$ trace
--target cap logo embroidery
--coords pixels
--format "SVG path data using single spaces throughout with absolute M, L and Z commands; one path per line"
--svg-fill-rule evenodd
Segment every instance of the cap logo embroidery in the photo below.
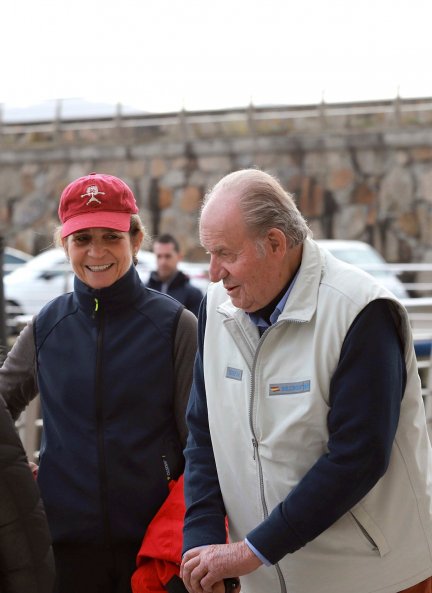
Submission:
M 95 196 L 100 195 L 105 195 L 105 192 L 100 192 L 97 185 L 92 185 L 86 188 L 86 193 L 81 195 L 81 198 L 87 197 L 90 199 L 86 202 L 86 206 L 93 202 L 99 203 L 99 204 L 103 203 Z

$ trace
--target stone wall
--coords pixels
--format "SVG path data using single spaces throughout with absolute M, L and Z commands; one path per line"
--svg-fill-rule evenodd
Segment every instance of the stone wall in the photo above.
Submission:
M 124 179 L 134 190 L 149 235 L 170 232 L 177 236 L 187 259 L 200 260 L 206 258 L 197 238 L 197 220 L 203 194 L 224 174 L 239 168 L 258 167 L 276 175 L 287 190 L 294 193 L 300 209 L 308 220 L 316 238 L 360 239 L 370 242 L 390 261 L 432 262 L 432 100 L 397 100 L 363 103 L 249 108 L 204 112 L 183 112 L 170 114 L 118 117 L 111 119 L 0 124 L 0 229 L 8 244 L 35 254 L 51 243 L 53 231 L 58 222 L 56 211 L 60 192 L 72 179 L 93 171 L 111 173 Z

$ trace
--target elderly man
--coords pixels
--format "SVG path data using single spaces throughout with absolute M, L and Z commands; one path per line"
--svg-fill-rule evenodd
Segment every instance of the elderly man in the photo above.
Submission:
M 240 577 L 244 593 L 386 593 L 431 591 L 432 559 L 432 451 L 428 437 L 410 325 L 405 310 L 391 294 L 366 273 L 340 261 L 318 247 L 292 199 L 272 176 L 257 170 L 243 170 L 224 177 L 206 197 L 200 220 L 200 240 L 211 256 L 210 275 L 212 282 L 199 317 L 199 347 L 187 417 L 190 432 L 186 449 L 184 551 L 181 573 L 188 591 L 196 593 L 223 591 L 223 578 Z M 225 514 L 228 519 L 230 543 L 226 543 Z

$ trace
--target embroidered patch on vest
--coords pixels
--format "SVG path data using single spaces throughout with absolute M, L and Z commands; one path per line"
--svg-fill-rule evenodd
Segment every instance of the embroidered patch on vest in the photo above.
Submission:
M 243 370 L 232 367 L 227 367 L 226 374 L 226 378 L 233 379 L 239 381 L 243 380 L 242 379 Z
M 310 380 L 306 380 L 304 381 L 293 382 L 287 383 L 274 383 L 269 385 L 269 396 L 298 394 L 301 393 L 310 392 L 311 386 Z

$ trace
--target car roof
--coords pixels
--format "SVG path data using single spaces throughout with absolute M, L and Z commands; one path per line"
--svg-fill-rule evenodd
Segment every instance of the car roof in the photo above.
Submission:
M 326 248 L 352 248 L 366 250 L 375 249 L 370 245 L 362 241 L 356 240 L 349 240 L 327 239 L 319 239 L 315 241 L 320 245 Z
M 4 254 L 7 255 L 11 256 L 18 259 L 18 260 L 27 261 L 31 259 L 32 259 L 32 255 L 25 252 L 12 247 L 6 246 L 4 249 Z

